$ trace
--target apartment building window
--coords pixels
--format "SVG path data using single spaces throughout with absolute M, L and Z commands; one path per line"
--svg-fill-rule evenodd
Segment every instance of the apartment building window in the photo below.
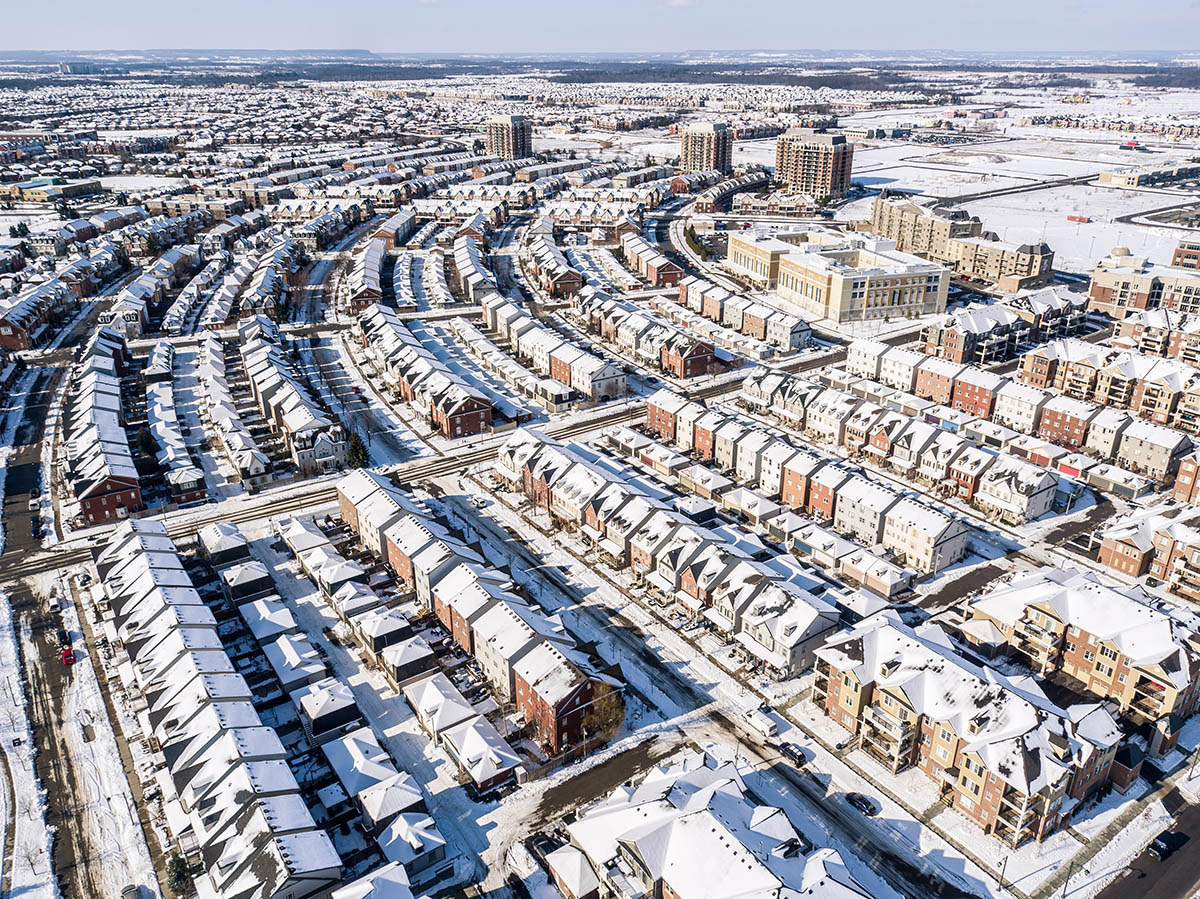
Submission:
M 843 695 L 843 704 L 848 707 L 853 705 L 854 699 L 853 694 L 847 693 Z
M 1100 649 L 1100 655 L 1104 658 L 1115 661 L 1118 657 L 1118 652 L 1113 648 L 1106 646 L 1102 646 Z
M 940 738 L 944 741 L 949 741 L 953 738 L 953 734 L 949 730 L 944 727 L 940 728 Z
M 1090 650 L 1084 650 L 1084 659 L 1087 661 L 1093 661 L 1095 658 L 1095 654 Z
M 1110 666 L 1098 662 L 1096 666 L 1096 671 L 1100 673 L 1103 676 L 1107 677 L 1112 675 L 1114 669 Z
M 937 752 L 938 757 L 945 761 L 949 761 L 949 755 L 948 750 L 944 747 L 938 747 Z
M 1071 641 L 1067 641 L 1066 644 L 1065 643 L 1067 652 L 1075 652 L 1077 647 L 1075 643 Z
M 973 810 L 975 806 L 975 802 L 964 795 L 959 795 L 959 803 L 967 810 Z
M 1127 675 L 1123 673 L 1117 677 L 1118 682 L 1123 684 L 1127 682 Z

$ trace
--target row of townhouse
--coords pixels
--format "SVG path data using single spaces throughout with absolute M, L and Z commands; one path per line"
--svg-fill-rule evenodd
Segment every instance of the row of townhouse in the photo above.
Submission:
M 677 326 L 629 300 L 614 298 L 594 289 L 584 289 L 572 299 L 573 312 L 583 321 L 587 331 L 617 345 L 626 354 L 645 364 L 651 365 L 682 379 L 701 376 L 709 373 L 717 362 L 719 355 L 712 342 Z M 735 360 L 721 350 L 722 363 L 729 364 Z
M 188 244 L 171 248 L 164 253 L 138 277 L 123 288 L 104 311 L 97 318 L 98 323 L 122 330 L 130 339 L 142 337 L 150 322 L 151 314 L 166 297 L 169 291 L 188 278 L 200 267 L 202 259 L 198 245 Z
M 457 339 L 487 370 L 492 372 L 507 385 L 526 397 L 533 400 L 549 412 L 559 412 L 569 409 L 578 395 L 571 387 L 552 378 L 541 376 L 523 366 L 486 336 L 472 323 L 461 317 L 450 320 L 449 327 Z
M 530 267 L 538 284 L 553 298 L 570 297 L 584 286 L 584 276 L 569 263 L 555 241 L 554 232 L 555 220 L 547 215 L 541 215 L 526 229 L 526 244 L 525 249 Z
M 653 472 L 656 479 L 686 495 L 675 507 L 699 523 L 711 521 L 719 508 L 762 531 L 770 538 L 843 582 L 860 586 L 888 600 L 911 588 L 917 572 L 885 557 L 887 545 L 875 544 L 869 549 L 833 530 L 834 521 L 825 527 L 781 503 L 779 495 L 770 497 L 757 490 L 758 484 L 737 486 L 735 480 L 700 461 L 655 440 L 644 433 L 624 426 L 614 426 L 603 433 L 608 450 L 631 460 L 635 465 Z M 885 520 L 884 544 L 902 547 L 903 556 L 914 559 L 927 557 L 939 564 L 947 549 L 956 550 L 957 532 L 946 533 L 944 541 L 933 541 L 927 552 L 923 546 L 928 529 L 940 527 L 940 519 L 929 520 L 920 504 L 894 506 Z M 762 478 L 768 483 L 779 480 L 782 465 L 792 459 L 793 451 L 783 435 L 757 430 L 757 425 L 747 424 L 753 442 L 770 442 L 761 459 Z M 833 476 L 817 480 L 815 505 L 829 513 L 835 510 Z M 743 470 L 731 472 L 741 480 L 752 476 L 756 455 L 744 446 L 736 456 Z M 841 523 L 847 532 L 864 517 L 861 507 L 852 502 L 846 502 Z M 678 601 L 694 613 L 680 594 Z M 839 470 L 844 474 L 856 474 L 851 470 Z M 815 456 L 809 464 L 816 466 Z
M 467 302 L 478 303 L 487 295 L 496 291 L 495 277 L 489 266 L 484 260 L 479 239 L 469 234 L 463 234 L 455 238 L 453 246 L 453 258 L 457 284 Z
M 270 459 L 261 449 L 239 412 L 233 392 L 230 387 L 224 343 L 217 334 L 207 330 L 202 336 L 198 352 L 198 376 L 202 397 L 201 406 L 208 419 L 210 428 L 241 481 L 249 487 L 258 487 L 271 479 L 272 465 Z
M 407 241 L 417 229 L 417 219 L 415 211 L 411 209 L 403 209 L 390 216 L 371 232 L 371 237 L 382 240 L 387 250 L 391 251 L 403 248 Z
M 620 367 L 576 346 L 551 329 L 540 324 L 525 311 L 497 293 L 483 300 L 483 321 L 487 328 L 503 340 L 507 340 L 513 356 L 528 360 L 536 371 L 566 386 L 591 402 L 604 402 L 625 395 L 627 391 L 626 372 Z
M 399 867 L 407 882 L 424 887 L 452 869 L 454 856 L 446 857 L 446 842 L 429 814 L 427 798 L 412 774 L 398 769 L 370 727 L 363 726 L 361 711 L 345 684 L 329 674 L 328 668 L 283 601 L 275 593 L 270 573 L 262 563 L 251 559 L 249 545 L 236 526 L 222 521 L 198 532 L 198 555 L 216 569 L 225 590 L 297 711 L 304 734 L 314 748 L 319 748 L 344 790 L 342 797 L 323 793 L 329 818 L 338 819 L 353 812 L 391 867 Z M 386 671 L 399 652 L 419 641 L 426 651 L 424 672 L 434 665 L 431 652 L 398 609 L 385 606 L 377 595 L 373 607 L 365 600 L 374 593 L 361 582 L 347 582 L 358 588 L 354 614 L 345 605 L 335 608 L 355 638 Z M 294 521 L 279 528 L 296 544 L 299 530 L 315 544 L 320 528 L 303 528 Z M 320 556 L 331 544 L 313 545 L 308 552 Z M 303 569 L 309 572 L 310 555 L 298 554 Z
M 1114 346 L 1124 346 L 1144 354 L 1169 359 L 1177 359 L 1191 366 L 1200 366 L 1200 316 L 1193 312 L 1183 312 L 1162 308 L 1157 308 L 1132 312 L 1118 323 L 1113 342 Z
M 649 283 L 651 287 L 658 288 L 676 285 L 683 276 L 683 270 L 675 263 L 671 261 L 639 234 L 627 233 L 621 237 L 621 246 L 627 267 Z
M 1016 657 L 1041 676 L 1065 676 L 1075 693 L 1114 704 L 1115 712 L 1134 728 L 1146 753 L 1159 758 L 1175 749 L 1182 723 L 1196 712 L 1200 697 L 1200 621 L 1193 612 L 1152 598 L 1140 586 L 1117 586 L 1094 572 L 1044 568 L 1015 574 L 1010 582 L 996 586 L 969 604 L 969 616 L 961 627 L 965 641 L 987 654 L 1005 653 Z
M 65 407 L 63 436 L 67 459 L 66 474 L 79 505 L 78 521 L 86 525 L 115 521 L 144 508 L 139 476 L 130 447 L 122 403 L 121 374 L 129 355 L 123 334 L 99 327 L 89 338 Z
M 811 666 L 813 647 L 839 624 L 841 599 L 835 587 L 816 577 L 789 556 L 771 554 L 762 544 L 734 528 L 704 526 L 664 501 L 671 493 L 658 488 L 606 454 L 582 444 L 562 445 L 531 429 L 522 429 L 506 440 L 494 464 L 494 473 L 511 489 L 522 493 L 554 520 L 577 530 L 600 549 L 613 566 L 630 569 L 669 600 L 676 602 L 692 616 L 703 615 L 782 676 L 793 676 Z
M 387 248 L 384 239 L 373 237 L 356 249 L 349 273 L 339 292 L 344 296 L 344 307 L 349 313 L 357 315 L 369 306 L 383 302 L 382 278 L 384 265 L 387 259 Z
M 350 215 L 340 209 L 331 209 L 315 216 L 292 229 L 291 236 L 310 256 L 335 243 L 357 223 Z
M 870 549 L 880 544 L 910 568 L 933 573 L 957 563 L 966 555 L 968 532 L 961 522 L 902 495 L 884 484 L 856 473 L 847 466 L 794 447 L 788 439 L 751 420 L 706 408 L 664 388 L 647 399 L 647 428 L 702 463 L 712 461 L 721 472 L 731 473 L 769 500 L 777 499 L 790 509 L 801 510 L 816 520 L 832 522 L 834 529 Z M 880 432 L 897 433 L 901 422 L 913 421 L 895 414 L 896 422 L 879 423 Z M 818 392 L 810 400 L 814 409 L 824 401 Z M 885 464 L 892 453 L 880 452 Z M 868 424 L 863 433 L 875 435 Z M 853 427 L 851 415 L 847 430 Z
M 1057 467 L 1074 477 L 1103 464 L 1100 460 L 1111 461 L 1128 473 L 1154 481 L 1170 482 L 1192 445 L 1189 437 L 1177 430 L 1131 416 L 1117 403 L 1089 402 L 1070 393 L 1056 394 L 1045 388 L 1066 386 L 1066 381 L 1054 379 L 1068 370 L 1051 367 L 1051 375 L 1030 360 L 1062 354 L 1053 348 L 1060 344 L 1076 358 L 1097 359 L 1113 351 L 1079 340 L 1060 340 L 1025 355 L 1026 364 L 1020 384 L 984 369 L 889 346 L 876 341 L 858 340 L 849 346 L 845 368 L 852 375 L 882 382 L 886 387 L 933 402 L 963 416 L 955 428 L 961 431 L 972 427 L 971 418 L 991 422 L 995 427 L 982 433 L 981 443 Z M 1141 393 L 1148 404 L 1161 402 L 1152 386 Z M 1055 446 L 1036 446 L 1020 435 L 1032 435 Z M 1081 391 L 1094 397 L 1092 387 Z M 1195 399 L 1200 414 L 1200 392 Z
M 700 193 L 693 202 L 693 212 L 700 214 L 711 214 L 721 211 L 735 194 L 758 190 L 770 183 L 770 174 L 764 171 L 750 173 L 718 182 Z
M 283 313 L 283 308 L 289 297 L 294 278 L 304 258 L 304 253 L 300 244 L 294 240 L 281 239 L 271 242 L 257 257 L 251 274 L 236 296 L 236 303 L 239 318 L 244 319 L 261 316 L 277 321 Z
M 600 201 L 559 200 L 541 206 L 541 213 L 552 219 L 556 227 L 562 228 L 575 227 L 579 228 L 602 229 L 601 241 L 619 242 L 625 234 L 639 233 L 642 225 L 644 210 L 642 204 L 624 201 L 606 202 Z
M 264 212 L 256 210 L 242 215 L 232 215 L 201 235 L 199 242 L 202 249 L 207 257 L 224 250 L 232 249 L 241 239 L 264 230 L 270 226 L 270 218 Z
M 546 856 L 547 871 L 566 899 L 593 899 L 597 897 L 660 896 L 676 899 L 732 899 L 736 896 L 819 896 L 823 899 L 863 899 L 870 894 L 853 878 L 835 849 L 813 849 L 781 809 L 765 805 L 747 788 L 735 762 L 720 762 L 698 750 L 686 750 L 629 784 L 625 784 L 583 809 L 565 829 L 569 842 Z
M 1109 704 L 1081 703 L 1063 708 L 1050 700 L 1034 678 L 1013 678 L 980 664 L 957 649 L 949 634 L 934 622 L 912 628 L 887 609 L 838 634 L 816 651 L 818 669 L 811 698 L 826 716 L 851 733 L 861 749 L 894 774 L 915 767 L 936 784 L 940 797 L 984 832 L 1014 848 L 1031 839 L 1039 841 L 1070 825 L 1072 813 L 1110 782 L 1124 791 L 1136 782 L 1141 767 L 1120 756 L 1124 736 Z
M 203 471 L 194 461 L 189 450 L 180 425 L 180 417 L 176 408 L 176 395 L 173 382 L 175 347 L 165 340 L 156 344 L 142 373 L 146 386 L 146 407 L 147 426 L 157 446 L 156 456 L 159 466 L 159 476 L 165 479 L 173 502 L 181 504 L 202 500 L 208 494 Z
M 666 296 L 650 296 L 648 303 L 651 309 L 673 324 L 727 352 L 731 358 L 738 357 L 758 361 L 768 360 L 780 355 L 781 351 L 767 342 L 734 330 L 695 313 Z
M 198 210 L 177 216 L 160 216 L 130 223 L 107 235 L 104 239 L 119 246 L 129 258 L 146 259 L 160 253 L 173 246 L 194 241 L 213 221 L 207 212 Z
M 926 326 L 921 333 L 922 351 L 927 355 L 941 357 L 952 362 L 985 365 L 1015 358 L 1030 345 L 1077 334 L 1086 327 L 1087 297 L 1064 286 L 1051 286 L 1040 290 L 1023 292 L 996 304 L 972 304 Z
M 418 603 L 438 617 L 455 645 L 474 657 L 500 696 L 516 705 L 518 712 L 532 727 L 539 743 L 555 754 L 597 735 L 598 708 L 620 699 L 619 669 L 602 666 L 567 632 L 557 616 L 549 616 L 520 597 L 508 573 L 493 566 L 476 547 L 465 545 L 441 524 L 410 512 L 401 492 L 381 475 L 359 469 L 338 483 L 340 514 L 366 548 L 385 561 L 406 589 L 414 590 Z
M 493 405 L 490 397 L 465 377 L 452 370 L 425 346 L 400 319 L 394 311 L 381 305 L 374 305 L 365 310 L 358 319 L 358 331 L 362 345 L 370 351 L 379 370 L 399 397 L 426 416 L 433 427 L 446 438 L 457 438 L 488 432 L 493 426 Z
M 1055 460 L 1044 459 L 1009 442 L 1020 435 L 1008 429 L 1006 439 L 996 438 L 998 426 L 976 421 L 944 406 L 884 387 L 876 392 L 865 379 L 846 384 L 849 390 L 820 384 L 776 371 L 747 379 L 741 398 L 750 406 L 774 415 L 818 442 L 840 446 L 849 456 L 869 459 L 904 476 L 972 503 L 988 514 L 1019 523 L 1035 519 L 1052 509 L 1058 481 L 1056 474 L 1044 469 Z
M 735 294 L 696 276 L 688 276 L 681 281 L 678 302 L 689 309 L 742 334 L 770 344 L 785 353 L 801 349 L 812 344 L 812 333 L 809 324 L 800 317 L 776 308 L 761 300 L 755 301 Z
M 38 255 L 63 256 L 77 244 L 91 240 L 101 234 L 106 234 L 127 225 L 146 219 L 149 214 L 144 206 L 126 206 L 96 214 L 86 219 L 78 219 L 52 229 L 34 234 L 29 238 L 32 248 Z
M 289 354 L 283 345 L 277 325 L 269 319 L 259 316 L 239 323 L 237 337 L 245 372 L 255 404 L 273 432 L 281 435 L 289 450 L 292 462 L 301 476 L 308 477 L 342 467 L 346 464 L 349 450 L 349 438 L 344 428 L 316 400 L 295 370 Z
M 29 268 L 22 271 L 21 289 L 14 295 L 0 295 L 0 347 L 9 350 L 28 349 L 48 342 L 54 334 L 56 327 L 77 310 L 79 300 L 95 294 L 100 287 L 124 271 L 128 265 L 127 256 L 119 246 L 109 243 L 98 243 L 87 248 L 89 254 L 76 257 L 55 271 L 31 275 Z
M 472 198 L 444 199 L 423 198 L 412 201 L 412 206 L 419 220 L 437 222 L 444 225 L 459 225 L 481 218 L 488 223 L 489 227 L 498 227 L 508 220 L 509 212 L 508 203 L 502 199 Z
M 95 562 L 119 644 L 129 656 L 129 678 L 141 694 L 134 704 L 144 728 L 155 781 L 160 788 L 173 845 L 201 862 L 197 880 L 207 894 L 230 899 L 301 899 L 325 894 L 342 881 L 342 862 L 327 832 L 318 827 L 303 799 L 285 747 L 273 728 L 264 725 L 256 708 L 257 698 L 224 649 L 217 621 L 194 586 L 177 549 L 161 522 L 145 520 L 123 522 L 99 551 Z

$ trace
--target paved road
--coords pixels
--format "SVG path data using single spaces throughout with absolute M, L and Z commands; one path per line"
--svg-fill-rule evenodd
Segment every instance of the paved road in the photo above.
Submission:
M 1177 835 L 1175 852 L 1164 861 L 1156 861 L 1144 852 L 1132 861 L 1124 874 L 1098 894 L 1098 899 L 1188 899 L 1200 891 L 1200 869 L 1197 865 L 1197 839 L 1200 839 L 1200 805 L 1188 804 L 1178 790 L 1172 790 L 1162 799 L 1168 810 L 1178 814 L 1172 829 Z

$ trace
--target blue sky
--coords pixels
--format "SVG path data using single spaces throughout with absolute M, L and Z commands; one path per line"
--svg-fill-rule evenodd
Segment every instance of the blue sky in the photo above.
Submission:
M 143 0 L 100 3 L 90 0 L 60 0 L 51 7 L 25 2 L 7 4 L 0 36 L 0 50 L 51 49 L 248 47 L 274 49 L 349 47 L 400 52 L 610 51 L 787 49 L 824 47 L 896 50 L 937 47 L 970 50 L 1195 50 L 1200 0 L 890 0 L 601 0 L 595 3 L 572 0 L 358 0 L 349 3 L 265 0 L 207 0 L 198 4 Z

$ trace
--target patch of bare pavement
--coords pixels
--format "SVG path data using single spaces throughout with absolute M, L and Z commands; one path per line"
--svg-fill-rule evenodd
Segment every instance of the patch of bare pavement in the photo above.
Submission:
M 559 784 L 546 790 L 535 813 L 537 823 L 556 821 L 586 803 L 605 795 L 626 781 L 650 769 L 660 761 L 678 750 L 678 745 L 667 744 L 656 737 L 652 737 Z

